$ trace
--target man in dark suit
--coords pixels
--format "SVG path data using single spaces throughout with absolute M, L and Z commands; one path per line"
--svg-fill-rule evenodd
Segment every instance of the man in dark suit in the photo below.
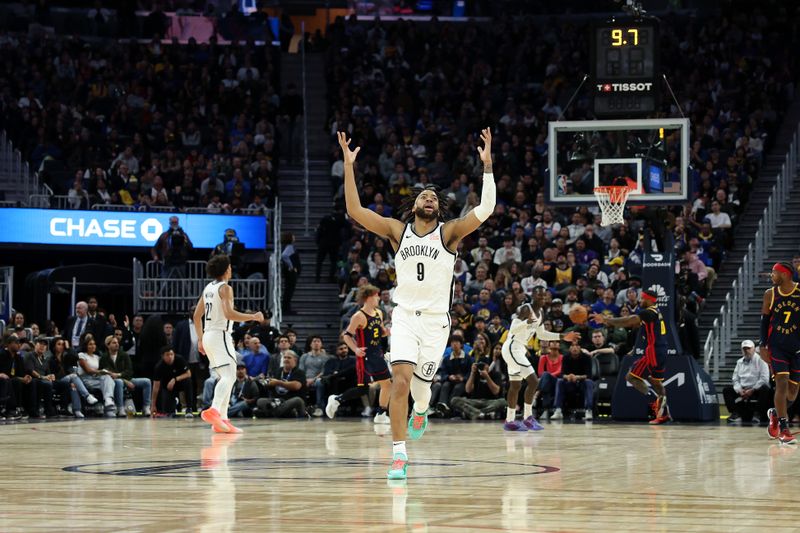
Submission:
M 112 335 L 113 331 L 106 316 L 102 313 L 98 312 L 98 302 L 96 297 L 92 296 L 87 299 L 88 309 L 88 316 L 93 322 L 93 328 L 96 338 L 105 339 L 108 335 Z
M 76 302 L 75 311 L 75 315 L 69 317 L 67 320 L 63 330 L 63 336 L 69 340 L 71 348 L 79 349 L 81 341 L 83 335 L 88 332 L 93 334 L 97 341 L 97 336 L 95 330 L 95 320 L 88 316 L 88 305 L 85 301 Z

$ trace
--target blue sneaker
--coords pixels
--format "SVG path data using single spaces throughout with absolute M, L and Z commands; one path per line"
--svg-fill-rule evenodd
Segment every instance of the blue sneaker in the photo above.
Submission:
M 427 426 L 428 420 L 427 412 L 420 414 L 412 410 L 412 415 L 408 423 L 408 436 L 410 440 L 417 440 L 421 438 L 425 431 Z
M 510 422 L 506 421 L 503 426 L 503 430 L 512 432 L 519 431 L 524 432 L 528 430 L 522 423 L 515 421 Z
M 525 428 L 530 431 L 534 431 L 543 430 L 544 428 L 533 416 L 529 416 L 522 422 Z
M 391 480 L 403 480 L 407 478 L 407 470 L 408 460 L 406 455 L 401 453 L 394 454 L 392 463 L 387 473 L 387 478 Z

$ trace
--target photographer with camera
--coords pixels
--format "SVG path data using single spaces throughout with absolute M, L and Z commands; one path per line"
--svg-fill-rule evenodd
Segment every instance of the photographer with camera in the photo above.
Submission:
M 239 277 L 242 263 L 242 256 L 245 246 L 239 239 L 235 229 L 228 227 L 225 231 L 223 241 L 217 245 L 211 253 L 210 257 L 224 254 L 229 257 L 232 267 L 233 277 Z
M 506 400 L 503 396 L 502 377 L 498 371 L 490 369 L 491 359 L 483 358 L 471 365 L 471 371 L 465 387 L 465 396 L 456 397 L 452 399 L 451 404 L 452 410 L 460 412 L 463 418 L 473 420 L 484 418 L 493 418 L 499 413 L 503 412 L 508 405 Z
M 257 417 L 269 417 L 273 418 L 286 417 L 299 417 L 306 416 L 306 406 L 304 398 L 306 394 L 306 374 L 298 368 L 298 357 L 294 351 L 288 350 L 282 353 L 282 365 L 276 373 L 271 373 L 269 377 L 259 381 L 259 385 L 268 391 L 269 396 L 260 398 L 256 402 L 257 407 L 254 413 Z
M 162 277 L 167 278 L 185 278 L 187 275 L 186 268 L 188 259 L 193 247 L 191 240 L 184 230 L 180 227 L 178 216 L 171 216 L 169 220 L 169 228 L 160 235 L 154 246 L 151 250 L 153 261 L 162 261 Z

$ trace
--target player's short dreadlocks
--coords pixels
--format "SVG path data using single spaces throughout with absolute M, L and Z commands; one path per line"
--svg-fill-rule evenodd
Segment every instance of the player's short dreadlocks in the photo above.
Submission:
M 427 190 L 435 192 L 438 198 L 439 208 L 438 219 L 444 222 L 444 212 L 448 210 L 449 206 L 449 200 L 440 190 L 438 186 L 434 185 L 428 185 L 424 187 L 412 187 L 410 196 L 406 197 L 400 205 L 401 220 L 405 223 L 413 220 L 414 214 L 414 206 L 417 199 L 420 194 Z

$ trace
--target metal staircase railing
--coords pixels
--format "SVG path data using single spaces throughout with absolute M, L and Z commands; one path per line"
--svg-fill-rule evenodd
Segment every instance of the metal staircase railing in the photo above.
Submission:
M 768 249 L 772 244 L 775 233 L 790 192 L 793 187 L 797 168 L 800 145 L 800 125 L 797 126 L 782 166 L 757 226 L 753 241 L 749 244 L 736 278 L 727 294 L 704 344 L 705 368 L 715 380 L 719 378 L 720 368 L 725 365 L 731 341 L 737 335 L 739 325 L 743 322 L 745 309 L 753 295 L 753 289 L 763 268 Z

